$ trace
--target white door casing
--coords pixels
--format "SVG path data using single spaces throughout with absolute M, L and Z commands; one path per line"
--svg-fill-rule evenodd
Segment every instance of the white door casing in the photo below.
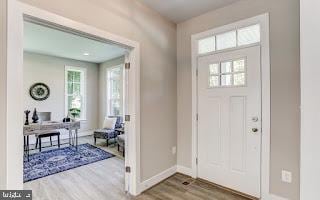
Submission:
M 123 85 L 124 93 L 123 91 L 124 100 L 124 104 L 123 102 L 124 107 L 123 111 L 124 115 L 124 125 L 125 133 L 129 130 L 129 126 L 130 120 L 128 122 L 126 119 L 126 115 L 129 115 L 129 109 L 128 111 L 129 105 L 129 77 L 130 73 L 129 72 L 130 68 L 126 67 L 126 66 L 128 63 L 130 67 L 130 61 L 128 53 L 125 56 L 125 65 L 123 69 L 123 81 L 124 87 Z M 130 171 L 127 171 L 127 166 L 131 166 L 130 165 L 129 159 L 125 159 L 125 168 L 126 166 L 125 173 L 125 191 L 128 192 L 130 191 Z M 125 151 L 125 158 L 127 158 L 130 156 L 128 152 L 129 147 L 127 142 L 125 142 L 125 145 L 123 151 Z M 125 141 L 129 141 L 129 134 L 126 134 L 125 135 Z
M 260 198 L 261 141 L 261 84 L 260 45 L 246 48 L 214 54 L 198 58 L 198 161 L 198 177 L 252 196 Z M 240 86 L 214 87 L 209 87 L 209 65 L 239 59 L 245 59 L 245 86 Z

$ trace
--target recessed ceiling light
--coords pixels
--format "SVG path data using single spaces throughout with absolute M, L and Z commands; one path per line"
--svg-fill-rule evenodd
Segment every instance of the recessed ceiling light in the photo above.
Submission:
M 85 56 L 89 56 L 90 54 L 86 52 L 82 54 Z

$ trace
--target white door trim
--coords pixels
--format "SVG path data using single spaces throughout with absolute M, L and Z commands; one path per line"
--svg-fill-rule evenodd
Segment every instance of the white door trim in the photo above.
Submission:
M 129 91 L 128 110 L 126 114 L 130 114 L 130 122 L 127 123 L 126 127 L 129 134 L 128 141 L 127 157 L 130 164 L 131 170 L 129 181 L 129 193 L 136 196 L 139 192 L 137 187 L 140 183 L 140 44 L 137 42 L 96 28 L 58 15 L 14 0 L 8 0 L 8 34 L 7 57 L 8 61 L 7 66 L 8 75 L 7 86 L 7 90 L 12 92 L 7 92 L 7 99 L 11 101 L 7 106 L 8 115 L 7 116 L 7 121 L 10 122 L 10 130 L 7 128 L 7 141 L 8 145 L 7 154 L 7 166 L 12 166 L 11 170 L 7 172 L 7 183 L 6 188 L 17 189 L 23 189 L 23 154 L 22 131 L 21 120 L 15 119 L 22 119 L 23 115 L 22 89 L 23 87 L 22 79 L 23 63 L 23 21 L 25 16 L 51 23 L 56 26 L 68 30 L 107 42 L 118 44 L 128 49 L 129 54 L 126 56 L 126 60 L 131 62 L 131 66 L 129 84 Z
M 197 69 L 198 51 L 197 41 L 202 38 L 214 35 L 218 33 L 224 32 L 251 25 L 256 24 L 260 24 L 261 30 L 261 60 L 262 100 L 262 129 L 261 170 L 261 199 L 270 199 L 271 195 L 269 191 L 270 146 L 270 64 L 269 41 L 269 15 L 270 14 L 266 13 L 261 15 L 250 18 L 243 20 L 230 24 L 216 28 L 200 33 L 192 35 L 192 176 L 197 179 L 197 165 L 196 161 L 197 157 L 197 118 L 196 120 L 197 112 L 197 78 L 196 74 Z

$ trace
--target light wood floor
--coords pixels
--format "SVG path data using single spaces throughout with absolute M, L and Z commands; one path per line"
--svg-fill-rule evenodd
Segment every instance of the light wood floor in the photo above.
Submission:
M 115 147 L 106 147 L 105 141 L 101 140 L 98 140 L 97 146 L 116 155 L 116 157 L 94 163 L 42 178 L 24 184 L 24 188 L 33 190 L 33 199 L 36 200 L 249 200 L 247 199 L 198 180 L 195 180 L 187 176 L 180 174 L 176 174 L 159 184 L 143 193 L 137 197 L 130 197 L 124 193 L 124 159 Z M 81 137 L 78 143 L 88 143 L 93 144 L 93 137 Z M 188 182 L 188 185 L 184 185 L 183 182 Z
M 96 146 L 109 152 L 117 156 L 111 158 L 73 169 L 59 173 L 39 179 L 25 183 L 24 185 L 24 189 L 29 189 L 33 190 L 33 200 L 95 200 L 128 199 L 124 193 L 124 159 L 121 155 L 121 152 L 118 152 L 116 146 L 111 145 L 107 148 L 105 140 L 99 140 L 98 138 Z M 93 144 L 93 136 L 88 136 L 79 138 L 79 144 L 86 143 Z M 42 150 L 44 151 L 53 148 L 47 148 Z M 42 146 L 48 145 L 47 143 Z M 67 141 L 62 141 L 63 143 Z
M 229 192 L 217 187 L 211 184 L 206 183 L 202 181 L 193 179 L 190 177 L 180 174 L 176 174 L 171 177 L 135 198 L 137 200 L 250 200 L 246 198 Z M 187 185 L 183 185 L 184 182 L 190 183 Z

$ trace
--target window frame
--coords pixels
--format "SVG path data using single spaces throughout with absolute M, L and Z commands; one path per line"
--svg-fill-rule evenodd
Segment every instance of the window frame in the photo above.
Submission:
M 215 37 L 216 43 L 214 51 L 221 51 L 226 49 L 230 49 L 238 47 L 238 29 L 233 29 L 235 30 L 232 30 L 220 33 L 214 35 Z M 219 44 L 218 39 L 219 41 L 218 37 L 224 35 L 229 34 L 229 33 L 233 34 L 233 32 L 235 36 L 234 40 L 235 38 L 235 44 L 234 46 L 230 46 L 225 48 L 218 48 Z
M 246 87 L 247 85 L 247 57 L 243 56 L 245 57 L 239 57 L 225 60 L 221 60 L 217 62 L 211 63 L 208 66 L 208 73 L 207 71 L 208 76 L 207 81 L 208 79 L 208 84 L 207 88 L 210 89 L 229 88 L 233 88 Z M 244 84 L 242 85 L 234 85 L 234 75 L 237 74 L 242 74 L 242 72 L 245 76 Z M 234 72 L 234 62 L 239 60 L 244 60 L 244 70 L 242 71 Z M 221 85 L 221 77 L 224 75 L 231 75 L 231 79 L 232 85 Z M 228 72 L 222 73 L 221 70 L 221 64 L 226 62 L 231 62 L 231 68 L 232 72 Z M 219 85 L 217 86 L 210 86 L 210 79 L 213 75 L 214 76 L 218 77 Z M 211 74 L 210 71 L 210 65 L 213 65 L 211 64 L 216 64 L 218 65 L 219 73 L 215 74 Z
M 124 116 L 124 91 L 124 65 L 122 64 L 118 65 L 117 65 L 110 67 L 109 66 L 106 70 L 106 115 L 109 117 L 120 116 Z M 110 80 L 109 73 L 116 68 L 120 68 L 120 81 L 119 79 L 121 91 L 120 92 L 120 98 L 112 98 L 111 96 L 112 87 L 110 83 L 111 82 Z M 115 114 L 110 112 L 112 111 L 111 105 L 112 105 L 111 101 L 118 101 L 116 100 L 120 101 L 120 111 L 119 115 L 113 115 Z
M 231 29 L 227 29 L 222 31 L 218 31 L 213 34 L 208 35 L 200 37 L 197 40 L 196 51 L 197 49 L 197 55 L 202 56 L 210 55 L 213 53 L 217 53 L 221 52 L 234 50 L 249 47 L 254 46 L 260 44 L 261 44 L 262 36 L 262 32 L 261 34 L 262 28 L 260 23 L 252 23 L 244 26 L 239 26 Z M 260 35 L 259 40 L 258 42 L 247 44 L 239 45 L 238 36 L 239 29 L 240 30 L 250 27 L 255 26 L 259 26 Z M 221 49 L 217 49 L 217 37 L 218 35 L 222 35 L 233 31 L 235 31 L 236 37 L 235 35 L 235 39 L 236 45 L 233 47 L 225 48 Z M 215 43 L 214 50 L 209 52 L 201 53 L 199 51 L 199 41 L 204 40 L 207 38 L 210 38 L 213 37 L 215 38 Z
M 64 81 L 65 87 L 65 113 L 67 116 L 69 112 L 68 103 L 68 97 L 70 96 L 68 93 L 68 72 L 71 71 L 79 72 L 81 73 L 80 78 L 80 91 L 82 98 L 83 96 L 82 108 L 81 113 L 79 118 L 76 118 L 81 121 L 86 121 L 87 119 L 87 104 L 86 106 L 87 100 L 87 96 L 86 92 L 87 88 L 87 70 L 85 67 L 81 67 L 69 66 L 65 65 L 65 83 Z

